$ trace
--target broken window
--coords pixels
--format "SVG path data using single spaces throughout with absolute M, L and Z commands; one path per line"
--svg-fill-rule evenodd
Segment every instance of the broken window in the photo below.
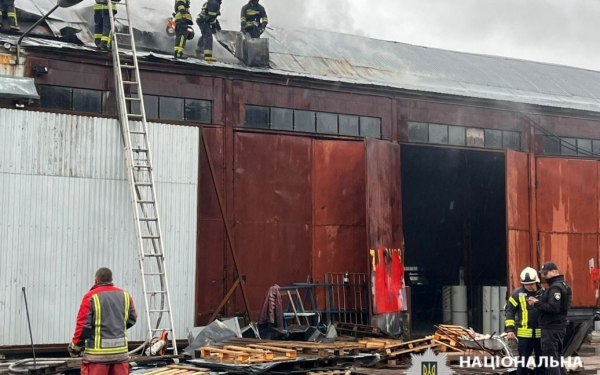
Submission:
M 245 125 L 250 127 L 268 129 L 270 122 L 270 111 L 269 107 L 246 105 L 245 108 Z
M 289 130 L 293 130 L 294 126 L 294 111 L 290 109 L 276 108 L 271 108 L 271 129 Z
M 356 136 L 360 136 L 359 127 L 359 116 L 343 115 L 339 115 L 339 134 L 343 135 Z
M 317 115 L 317 133 L 338 134 L 338 114 L 326 113 L 318 112 Z

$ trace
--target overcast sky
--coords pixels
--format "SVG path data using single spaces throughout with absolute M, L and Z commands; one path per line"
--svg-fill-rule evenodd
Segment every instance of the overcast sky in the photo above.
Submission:
M 310 27 L 426 46 L 453 50 L 512 57 L 568 65 L 600 70 L 600 0 L 370 0 L 260 0 L 267 10 L 272 25 L 283 27 Z M 223 0 L 222 17 L 227 28 L 239 28 L 239 9 L 247 0 Z M 193 0 L 195 6 L 200 6 L 203 0 Z

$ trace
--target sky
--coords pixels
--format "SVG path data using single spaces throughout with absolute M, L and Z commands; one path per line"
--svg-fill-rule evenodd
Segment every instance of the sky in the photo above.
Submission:
M 362 0 L 261 0 L 261 4 L 266 7 L 271 25 L 289 28 L 308 27 L 424 46 L 451 50 L 510 57 L 579 67 L 600 71 L 600 0 Z M 223 0 L 221 23 L 228 29 L 238 29 L 240 8 L 247 0 Z M 192 0 L 194 9 L 198 10 L 204 0 Z

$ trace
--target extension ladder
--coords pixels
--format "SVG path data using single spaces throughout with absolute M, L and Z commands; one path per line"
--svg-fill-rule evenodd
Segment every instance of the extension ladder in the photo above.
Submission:
M 164 240 L 162 235 L 151 152 L 137 55 L 130 15 L 129 0 L 115 2 L 108 0 L 111 27 L 112 33 L 111 38 L 115 84 L 117 90 L 116 97 L 126 162 L 126 171 L 130 189 L 139 260 L 145 304 L 145 315 L 147 323 L 147 345 L 150 343 L 167 330 L 173 354 L 178 355 L 173 319 L 172 308 L 165 263 Z M 116 15 L 112 13 L 113 4 L 122 8 Z

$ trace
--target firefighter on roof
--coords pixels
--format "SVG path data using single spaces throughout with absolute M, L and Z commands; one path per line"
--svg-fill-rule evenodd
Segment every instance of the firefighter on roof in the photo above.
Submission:
M 199 57 L 203 55 L 205 61 L 217 61 L 213 57 L 213 34 L 215 34 L 219 31 L 221 31 L 221 27 L 218 18 L 220 15 L 220 9 L 222 0 L 208 0 L 203 6 L 196 20 L 197 23 L 200 28 L 202 35 L 198 42 L 198 45 L 196 51 L 196 56 Z
M 531 267 L 527 267 L 521 272 L 520 277 L 522 286 L 513 291 L 508 300 L 505 310 L 505 328 L 509 339 L 514 339 L 516 334 L 518 341 L 518 349 L 519 355 L 526 364 L 534 350 L 536 359 L 541 357 L 542 353 L 541 344 L 541 330 L 538 326 L 538 318 L 539 312 L 532 306 L 528 305 L 528 297 L 538 298 L 543 293 L 537 271 Z M 517 370 L 517 375 L 527 375 L 527 368 L 520 365 Z M 542 375 L 546 372 L 542 366 L 536 366 L 534 371 L 536 375 Z
M 3 20 L 6 16 L 8 19 L 11 30 L 20 30 L 18 23 L 15 6 L 14 5 L 14 0 L 0 0 L 0 29 L 4 28 L 3 27 Z
M 187 39 L 193 38 L 193 30 L 191 26 L 193 25 L 193 20 L 189 10 L 190 8 L 190 0 L 176 0 L 175 5 L 175 12 L 174 17 L 176 24 L 175 28 L 176 36 L 176 43 L 174 49 L 174 55 L 176 59 L 182 57 L 186 42 Z
M 97 47 L 102 50 L 108 50 L 110 46 L 112 34 L 110 20 L 109 7 L 108 0 L 96 0 L 94 7 L 94 39 Z M 118 2 L 121 0 L 113 0 L 112 9 L 113 14 L 118 13 L 114 2 Z
M 268 17 L 265 8 L 259 4 L 259 0 L 250 0 L 247 4 L 242 7 L 241 14 L 241 31 L 247 34 L 252 38 L 259 38 L 264 32 L 268 23 Z

